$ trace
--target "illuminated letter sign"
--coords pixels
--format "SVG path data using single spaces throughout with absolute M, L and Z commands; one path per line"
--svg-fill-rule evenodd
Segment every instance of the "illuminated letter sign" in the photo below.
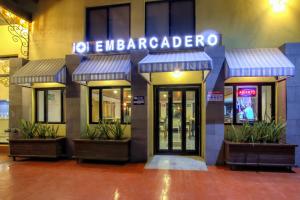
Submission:
M 118 52 L 134 50 L 145 50 L 168 49 L 176 49 L 180 48 L 184 49 L 191 48 L 198 48 L 208 46 L 217 46 L 220 42 L 220 35 L 216 33 L 210 32 L 207 34 L 189 35 L 181 37 L 179 36 L 166 37 L 159 38 L 155 37 L 147 38 L 142 37 L 142 38 L 133 39 L 131 38 L 127 40 L 120 39 L 114 40 L 113 39 L 107 40 L 100 40 L 92 42 L 83 42 L 73 43 L 73 52 L 81 54 L 89 53 L 108 52 L 114 52 L 114 51 Z
M 238 97 L 255 97 L 256 95 L 256 88 L 239 88 L 238 91 Z

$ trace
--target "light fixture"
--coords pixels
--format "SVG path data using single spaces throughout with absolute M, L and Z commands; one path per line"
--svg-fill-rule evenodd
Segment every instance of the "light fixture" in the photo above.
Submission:
M 178 78 L 182 75 L 182 72 L 178 69 L 176 69 L 173 73 L 173 77 Z
M 269 2 L 272 7 L 274 12 L 278 13 L 279 12 L 283 12 L 285 10 L 286 6 L 288 0 L 269 0 Z
M 116 94 L 119 92 L 116 90 L 114 90 L 113 93 Z

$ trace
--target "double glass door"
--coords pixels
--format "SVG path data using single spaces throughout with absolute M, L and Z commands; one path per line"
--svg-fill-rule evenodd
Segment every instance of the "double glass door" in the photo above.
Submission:
M 199 93 L 200 87 L 184 87 L 186 88 L 178 87 L 157 87 L 156 90 L 155 121 L 155 152 L 158 154 L 164 154 L 162 153 L 171 154 L 199 154 L 199 137 L 200 129 L 199 124 L 200 118 L 199 101 L 200 103 Z

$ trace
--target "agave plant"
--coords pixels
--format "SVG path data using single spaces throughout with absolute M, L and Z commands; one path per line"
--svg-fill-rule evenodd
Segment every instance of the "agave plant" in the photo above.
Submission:
M 107 121 L 103 120 L 101 121 L 99 121 L 99 122 L 96 127 L 96 128 L 99 133 L 99 139 L 109 139 L 111 138 L 110 133 L 111 135 L 111 124 L 107 123 Z
M 46 138 L 49 131 L 49 128 L 47 124 L 45 125 L 39 124 L 35 127 L 37 127 L 36 130 L 36 136 L 40 138 L 44 139 Z
M 58 134 L 59 126 L 58 126 L 55 128 L 54 126 L 50 126 L 52 127 L 49 127 L 48 132 L 48 136 L 51 138 L 57 138 Z
M 120 121 L 118 120 L 116 120 L 114 124 L 111 125 L 111 132 L 113 136 L 113 137 L 115 140 L 119 140 L 123 138 L 124 136 L 125 131 L 126 127 L 126 125 L 122 127 L 122 125 Z
M 264 121 L 254 122 L 252 125 L 248 123 L 243 124 L 241 127 L 237 127 L 233 125 L 232 125 L 230 130 L 225 132 L 225 139 L 229 141 L 235 142 L 248 143 L 278 143 L 282 140 L 284 132 L 285 132 L 286 123 L 278 122 L 277 122 L 273 120 L 269 121 L 263 120 Z
M 24 138 L 30 139 L 35 137 L 36 133 L 37 127 L 35 123 L 31 123 L 30 121 L 25 121 L 27 120 L 22 119 L 20 123 L 20 130 Z
M 89 138 L 87 139 L 95 140 L 98 136 L 99 135 L 96 128 L 91 128 L 88 124 L 84 133 L 84 137 Z

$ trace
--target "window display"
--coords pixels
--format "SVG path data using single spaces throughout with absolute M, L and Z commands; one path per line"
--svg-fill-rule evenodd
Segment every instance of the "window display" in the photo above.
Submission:
M 260 120 L 265 120 L 270 121 L 275 115 L 273 107 L 275 100 L 274 84 L 264 84 L 238 84 L 226 85 L 224 88 L 224 123 L 239 123 L 252 122 Z
M 64 108 L 63 101 L 64 89 L 37 89 L 36 92 L 36 122 L 45 123 L 63 123 L 64 121 L 63 106 Z
M 233 86 L 225 86 L 224 93 L 224 122 L 227 123 L 232 123 L 233 121 Z
M 252 122 L 257 120 L 257 109 L 258 105 L 257 96 L 257 87 L 255 86 L 238 86 L 237 89 L 236 108 L 237 117 L 236 115 L 237 123 L 248 122 Z
M 114 121 L 119 120 L 123 123 L 131 123 L 131 89 L 126 87 L 114 87 L 112 88 L 94 88 L 90 89 L 90 123 L 97 123 L 101 120 L 109 121 L 113 122 Z

